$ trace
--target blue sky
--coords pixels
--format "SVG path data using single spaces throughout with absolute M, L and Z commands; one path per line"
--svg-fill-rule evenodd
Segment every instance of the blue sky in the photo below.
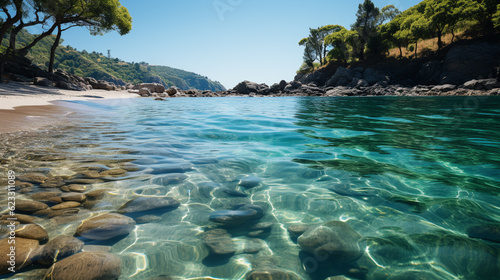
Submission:
M 231 88 L 244 79 L 270 85 L 283 79 L 291 81 L 302 62 L 303 48 L 297 44 L 300 39 L 308 35 L 309 27 L 317 27 L 329 24 L 339 24 L 349 28 L 354 21 L 358 5 L 362 0 L 353 1 L 347 0 L 310 0 L 306 1 L 288 0 L 120 0 L 121 4 L 127 7 L 133 19 L 133 30 L 127 35 L 121 36 L 114 32 L 99 36 L 91 36 L 86 28 L 73 28 L 63 33 L 64 44 L 73 46 L 79 50 L 95 51 L 105 53 L 110 49 L 112 57 L 116 57 L 129 62 L 147 62 L 153 65 L 164 65 L 191 71 L 221 82 L 226 88 Z M 402 11 L 417 4 L 420 0 L 374 0 L 375 6 L 381 7 L 392 4 Z

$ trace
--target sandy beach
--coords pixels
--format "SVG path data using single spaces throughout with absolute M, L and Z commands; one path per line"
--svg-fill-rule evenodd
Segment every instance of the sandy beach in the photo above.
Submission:
M 57 105 L 59 101 L 85 100 L 131 98 L 138 97 L 138 95 L 127 91 L 111 91 L 99 90 L 79 91 L 63 90 L 51 87 L 45 87 L 37 86 L 25 83 L 9 82 L 10 83 L 0 84 L 0 133 L 35 129 L 48 124 L 51 124 L 60 117 L 71 113 L 71 108 Z

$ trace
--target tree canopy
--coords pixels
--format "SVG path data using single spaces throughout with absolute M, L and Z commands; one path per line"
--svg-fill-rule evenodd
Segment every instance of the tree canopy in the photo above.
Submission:
M 424 39 L 437 38 L 437 49 L 444 47 L 443 36 L 450 33 L 453 41 L 457 32 L 466 31 L 468 35 L 474 37 L 494 33 L 500 31 L 500 0 L 424 0 L 403 12 L 391 5 L 379 8 L 370 0 L 365 0 L 357 7 L 356 20 L 351 26 L 350 30 L 338 25 L 329 25 L 310 30 L 310 34 L 306 41 L 301 41 L 302 45 L 306 47 L 304 61 L 311 65 L 317 60 L 321 65 L 333 60 L 343 64 L 355 61 L 362 61 L 371 56 L 375 57 L 383 55 L 391 48 L 398 48 L 401 58 L 403 54 L 402 49 L 411 46 L 415 51 L 417 57 L 418 43 Z M 320 30 L 328 30 L 328 33 L 321 33 Z M 324 54 L 328 50 L 328 55 Z M 320 52 L 320 43 L 322 47 Z
M 101 35 L 107 32 L 114 30 L 118 31 L 121 35 L 127 34 L 132 29 L 132 19 L 127 9 L 120 4 L 119 0 L 0 0 L 0 5 L 3 14 L 0 29 L 0 45 L 8 32 L 10 34 L 7 37 L 9 41 L 8 47 L 1 49 L 0 62 L 3 70 L 3 65 L 10 57 L 19 55 L 24 56 L 34 46 L 43 39 L 57 30 L 57 35 L 51 53 L 51 66 L 53 63 L 53 57 L 55 50 L 59 44 L 62 32 L 73 27 L 87 27 L 92 35 Z M 34 36 L 30 42 L 24 42 L 22 45 L 16 44 L 16 38 L 20 31 L 27 27 L 36 25 L 40 25 L 44 31 L 37 36 Z M 50 65 L 48 70 L 53 71 Z

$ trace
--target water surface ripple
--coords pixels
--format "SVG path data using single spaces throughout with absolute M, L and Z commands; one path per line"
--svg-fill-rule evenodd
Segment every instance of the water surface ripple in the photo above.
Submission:
M 126 237 L 112 244 L 112 252 L 122 259 L 123 279 L 145 279 L 161 275 L 184 278 L 209 277 L 220 279 L 244 279 L 260 259 L 273 258 L 274 268 L 293 272 L 305 279 L 325 279 L 336 274 L 321 266 L 306 270 L 300 249 L 287 231 L 290 225 L 299 224 L 314 225 L 330 221 L 344 221 L 362 236 L 360 244 L 364 253 L 355 266 L 364 271 L 363 277 L 350 270 L 349 277 L 363 279 L 496 279 L 500 273 L 500 243 L 468 237 L 469 227 L 500 226 L 500 98 L 442 97 L 320 98 L 235 98 L 179 98 L 161 102 L 145 99 L 137 99 L 119 104 L 115 101 L 103 101 L 98 105 L 84 103 L 89 112 L 77 129 L 61 133 L 63 139 L 53 148 L 60 153 L 71 152 L 80 165 L 92 159 L 115 160 L 125 159 L 138 168 L 126 178 L 98 184 L 94 188 L 113 188 L 115 192 L 107 211 L 116 209 L 125 202 L 137 196 L 175 197 L 182 203 L 178 209 L 160 214 L 162 219 L 140 224 Z M 201 234 L 216 225 L 208 219 L 213 211 L 229 209 L 239 203 L 262 205 L 268 211 L 260 221 L 273 223 L 271 231 L 262 237 L 264 248 L 254 255 L 243 251 L 244 244 L 253 238 L 244 231 L 232 230 L 230 234 L 238 249 L 232 258 L 218 262 L 207 260 L 208 250 L 201 241 Z

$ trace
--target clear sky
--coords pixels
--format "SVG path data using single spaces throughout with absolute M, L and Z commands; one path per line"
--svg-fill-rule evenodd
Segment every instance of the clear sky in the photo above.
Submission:
M 146 62 L 153 65 L 164 65 L 191 71 L 221 82 L 227 88 L 232 88 L 240 81 L 247 80 L 270 85 L 283 79 L 291 82 L 302 62 L 303 47 L 298 46 L 298 41 L 308 35 L 309 29 L 329 24 L 339 24 L 349 28 L 354 21 L 358 5 L 364 0 L 309 0 L 305 1 L 293 0 L 120 0 L 121 4 L 127 7 L 133 19 L 133 29 L 128 35 L 120 36 L 116 31 L 102 36 L 91 36 L 86 28 L 73 28 L 63 33 L 64 43 L 80 50 L 95 51 L 107 54 L 107 50 L 111 49 L 111 56 L 130 62 Z M 375 6 L 380 7 L 392 4 L 402 11 L 417 4 L 420 0 L 374 0 Z

